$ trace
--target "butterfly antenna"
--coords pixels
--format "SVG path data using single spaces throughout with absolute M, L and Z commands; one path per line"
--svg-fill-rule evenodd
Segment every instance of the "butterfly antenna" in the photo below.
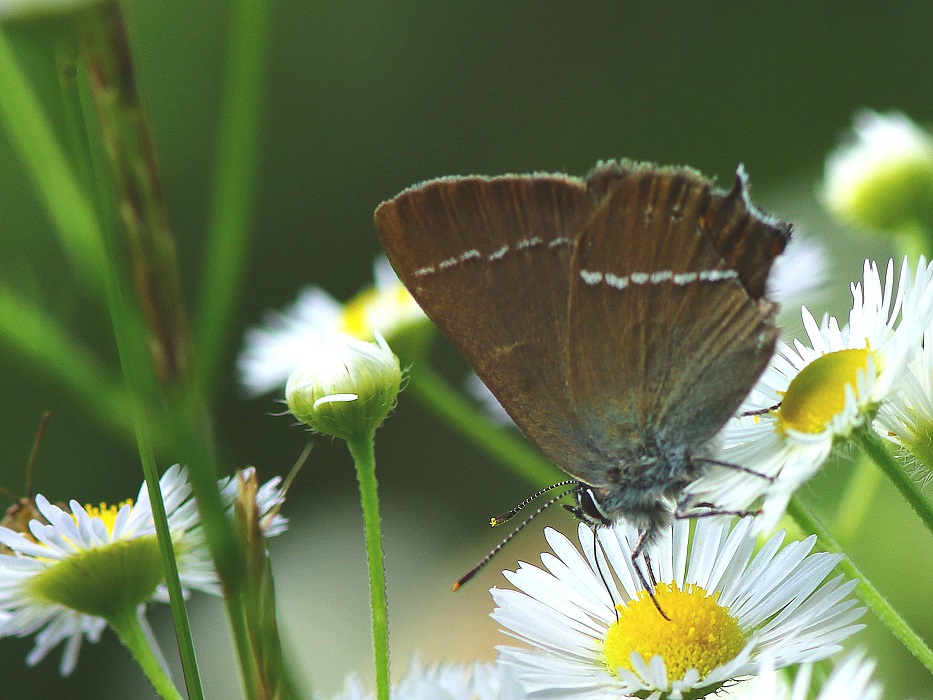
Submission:
M 491 518 L 489 523 L 493 526 L 497 526 L 509 521 L 518 514 L 521 510 L 541 496 L 557 488 L 570 485 L 575 485 L 579 482 L 575 480 L 565 480 L 542 489 L 528 497 L 504 514 Z
M 34 440 L 27 467 L 26 497 L 32 498 L 34 494 L 33 489 L 33 470 L 37 457 L 39 446 L 43 438 L 51 417 L 51 411 L 47 410 L 44 413 L 42 418 Z
M 533 520 L 545 510 L 569 494 L 572 493 L 573 489 L 568 489 L 547 501 L 537 509 L 523 521 L 483 558 L 480 562 L 464 575 L 453 585 L 452 590 L 456 591 L 469 581 L 487 565 L 493 558 L 499 552 L 523 529 Z M 565 482 L 562 485 L 567 485 L 571 483 L 576 487 L 577 481 Z M 541 492 L 542 493 L 546 492 L 560 485 L 555 485 Z M 494 517 L 493 525 L 497 524 Z
M 594 556 L 597 572 L 611 601 L 613 602 L 613 607 L 617 621 L 619 618 L 619 612 L 615 605 L 615 597 L 604 573 L 602 567 L 599 554 L 601 550 L 598 544 L 597 527 L 592 527 Z

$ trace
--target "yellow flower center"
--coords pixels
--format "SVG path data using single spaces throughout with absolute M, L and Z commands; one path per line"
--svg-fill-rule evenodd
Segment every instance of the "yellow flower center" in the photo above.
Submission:
M 717 667 L 733 659 L 745 645 L 746 639 L 735 618 L 731 616 L 728 609 L 718 604 L 718 593 L 710 595 L 701 587 L 689 583 L 683 591 L 675 584 L 658 584 L 655 589 L 655 598 L 670 620 L 661 617 L 646 591 L 641 591 L 636 599 L 625 605 L 618 605 L 619 617 L 608 629 L 603 646 L 604 661 L 610 672 L 617 674 L 618 669 L 633 670 L 630 653 L 637 652 L 647 662 L 656 655 L 662 656 L 669 680 L 680 680 L 691 667 L 698 670 L 701 678 Z
M 866 370 L 870 351 L 866 349 L 847 349 L 830 353 L 818 358 L 805 367 L 790 383 L 778 411 L 778 429 L 783 433 L 788 427 L 800 432 L 815 434 L 824 431 L 831 419 L 842 411 L 845 405 L 845 387 L 850 384 L 854 390 L 857 385 L 857 371 Z
M 403 328 L 424 318 L 420 309 L 404 285 L 398 283 L 389 288 L 381 288 L 371 287 L 360 292 L 344 305 L 338 327 L 339 331 L 361 340 L 370 341 L 374 340 L 374 329 L 380 331 L 389 341 Z
M 379 300 L 379 291 L 375 288 L 370 288 L 360 292 L 345 304 L 341 317 L 338 330 L 346 334 L 361 340 L 370 341 L 374 339 L 373 330 L 370 324 L 370 309 Z
M 96 517 L 101 519 L 105 525 L 108 532 L 112 533 L 115 520 L 120 508 L 126 505 L 133 505 L 133 499 L 127 499 L 116 505 L 108 505 L 102 502 L 97 506 L 92 506 L 88 504 L 84 506 L 86 512 L 92 518 Z

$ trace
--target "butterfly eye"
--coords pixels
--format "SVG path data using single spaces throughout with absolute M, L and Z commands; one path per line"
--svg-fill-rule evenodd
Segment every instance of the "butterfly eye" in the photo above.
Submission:
M 592 489 L 587 487 L 582 487 L 576 490 L 575 494 L 578 506 L 577 512 L 584 520 L 593 525 L 610 525 L 611 521 L 606 515 L 600 506 L 596 497 Z

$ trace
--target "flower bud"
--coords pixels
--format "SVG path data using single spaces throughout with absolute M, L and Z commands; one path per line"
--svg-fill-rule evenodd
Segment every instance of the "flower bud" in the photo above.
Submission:
M 898 232 L 919 228 L 926 230 L 933 224 L 933 138 L 901 113 L 893 112 L 885 115 L 866 110 L 856 115 L 851 142 L 836 149 L 827 157 L 822 195 L 831 212 L 845 222 L 876 230 Z
M 316 431 L 346 440 L 357 439 L 375 430 L 382 422 L 394 406 L 400 388 L 402 375 L 399 361 L 380 336 L 374 344 L 343 335 L 334 335 L 323 339 L 291 374 L 286 385 L 286 402 L 293 415 Z

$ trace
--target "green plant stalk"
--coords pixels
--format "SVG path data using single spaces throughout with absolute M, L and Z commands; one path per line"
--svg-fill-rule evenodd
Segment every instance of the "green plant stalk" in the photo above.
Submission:
M 144 398 L 158 396 L 163 386 L 147 362 L 148 334 L 144 320 L 137 312 L 137 307 L 127 302 L 123 289 L 123 281 L 117 261 L 123 258 L 116 251 L 120 249 L 112 231 L 102 244 L 107 252 L 105 260 L 105 289 L 119 358 L 127 388 L 134 399 L 132 416 L 137 445 L 150 499 L 156 533 L 165 569 L 165 584 L 168 590 L 178 646 L 187 688 L 189 700 L 203 700 L 203 693 L 172 540 L 167 521 L 153 446 L 152 417 L 144 409 Z M 80 111 L 83 139 L 77 133 L 79 157 L 87 157 L 90 162 L 88 186 L 95 190 L 99 221 L 103 218 L 101 213 L 112 200 L 112 193 L 104 188 L 104 179 L 95 176 L 108 167 L 91 147 L 87 129 L 89 104 L 82 100 L 78 90 L 66 92 L 65 99 L 71 103 L 66 110 Z
M 82 53 L 103 139 L 112 168 L 124 233 L 124 243 L 130 255 L 137 300 L 147 323 L 149 334 L 148 351 L 160 382 L 170 387 L 182 384 L 190 374 L 190 342 L 174 239 L 171 232 L 163 196 L 156 153 L 146 114 L 137 91 L 133 60 L 120 6 L 114 1 L 89 9 L 82 19 Z
M 198 507 L 208 546 L 223 589 L 223 597 L 234 640 L 244 692 L 251 698 L 256 682 L 257 666 L 251 650 L 243 590 L 245 571 L 242 551 L 238 547 L 233 525 L 222 502 L 216 475 L 216 454 L 211 423 L 196 387 L 191 383 L 179 391 L 165 396 L 168 430 L 183 462 L 189 466 L 189 476 Z
M 242 590 L 243 562 L 217 486 L 216 459 L 212 427 L 191 372 L 190 342 L 175 249 L 162 194 L 155 151 L 146 115 L 136 88 L 132 57 L 123 18 L 117 3 L 110 3 L 91 9 L 84 18 L 83 54 L 87 64 L 90 88 L 113 173 L 126 236 L 123 241 L 132 259 L 136 301 L 146 321 L 146 348 L 158 381 L 155 395 L 164 409 L 167 426 L 175 451 L 187 465 L 208 545 L 224 591 L 224 598 L 240 664 L 244 691 L 254 698 L 256 663 L 250 650 Z
M 232 4 L 228 56 L 218 128 L 217 154 L 209 214 L 205 263 L 195 328 L 199 384 L 206 397 L 213 394 L 225 356 L 224 352 L 230 331 L 232 318 L 245 275 L 246 262 L 250 239 L 256 181 L 259 161 L 259 124 L 263 101 L 268 35 L 269 9 L 267 0 L 235 0 Z
M 204 700 L 191 633 L 178 573 L 173 544 L 159 484 L 159 475 L 155 461 L 148 418 L 142 409 L 142 398 L 131 403 L 138 408 L 133 415 L 138 449 L 150 499 L 157 538 L 165 567 L 165 581 L 169 594 L 176 634 L 189 700 Z M 135 317 L 124 301 L 121 286 L 121 279 L 114 258 L 109 258 L 107 285 L 107 294 L 118 352 L 126 383 L 133 395 L 140 397 L 151 393 L 154 382 L 149 367 L 144 363 L 146 331 L 140 318 Z
M 864 454 L 860 454 L 853 467 L 853 472 L 849 478 L 834 519 L 833 530 L 841 542 L 848 543 L 852 541 L 865 517 L 872 508 L 877 490 L 881 482 L 881 473 Z
M 892 607 L 860 569 L 854 564 L 822 522 L 805 506 L 798 496 L 793 496 L 788 507 L 788 513 L 803 531 L 817 535 L 819 546 L 825 551 L 843 555 L 837 569 L 847 576 L 858 581 L 856 590 L 860 598 L 876 616 L 909 651 L 933 674 L 933 651 L 909 625 L 905 619 Z
M 931 230 L 918 224 L 914 226 L 904 226 L 895 236 L 897 251 L 900 258 L 907 257 L 911 266 L 915 268 L 920 256 L 924 256 L 926 260 L 930 261 L 931 242 Z
M 88 348 L 73 338 L 59 322 L 9 289 L 0 284 L 0 336 L 9 348 L 13 348 L 36 368 L 49 373 L 85 402 L 103 423 L 124 437 L 132 438 L 134 434 L 132 399 L 124 387 L 113 377 Z
M 31 176 L 41 200 L 54 224 L 63 246 L 81 277 L 90 287 L 103 294 L 103 282 L 106 277 L 106 255 L 100 223 L 92 204 L 82 189 L 62 148 L 57 139 L 33 90 L 18 64 L 5 32 L 0 27 L 0 108 L 0 114 L 13 145 Z
M 361 498 L 370 586 L 370 600 L 377 695 L 377 700 L 389 700 L 390 685 L 389 674 L 388 627 L 385 573 L 378 496 L 378 488 L 375 470 L 374 431 L 357 439 L 348 440 L 347 444 L 355 463 Z
M 933 506 L 930 501 L 923 493 L 919 485 L 911 479 L 900 462 L 895 458 L 877 435 L 868 428 L 864 428 L 856 431 L 853 436 L 865 452 L 885 474 L 898 490 L 921 520 L 930 533 L 933 534 Z
M 567 477 L 517 433 L 492 424 L 487 417 L 458 391 L 452 387 L 429 366 L 424 361 L 414 364 L 409 373 L 407 392 L 488 454 L 537 487 L 545 487 Z
M 135 610 L 130 609 L 112 617 L 108 621 L 123 643 L 129 650 L 152 684 L 159 696 L 165 700 L 184 700 L 162 668 L 154 651 L 151 647 Z

